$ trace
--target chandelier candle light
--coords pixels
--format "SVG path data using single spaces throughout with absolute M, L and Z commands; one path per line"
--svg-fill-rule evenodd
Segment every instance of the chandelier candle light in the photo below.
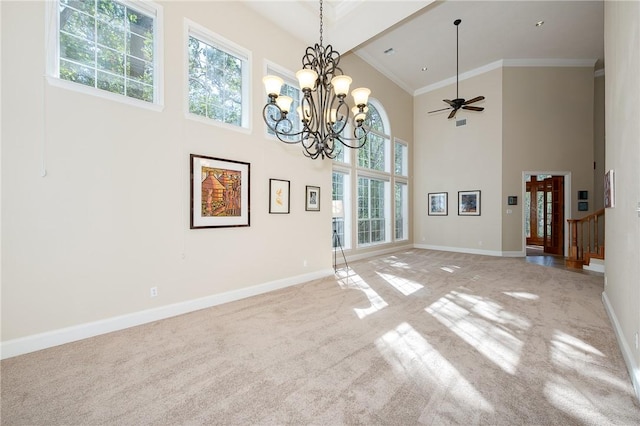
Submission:
M 262 79 L 269 99 L 263 110 L 264 121 L 280 141 L 290 144 L 301 143 L 304 149 L 303 153 L 312 159 L 336 158 L 338 143 L 353 149 L 362 148 L 367 141 L 368 128 L 363 124 L 367 116 L 368 109 L 367 104 L 371 91 L 366 88 L 356 88 L 351 93 L 355 106 L 351 109 L 345 100 L 353 79 L 343 73 L 339 66 L 340 54 L 330 46 L 323 47 L 323 2 L 320 0 L 320 43 L 307 48 L 302 60 L 303 67 L 296 74 L 303 96 L 296 111 L 301 121 L 301 129 L 296 128 L 288 117 L 293 99 L 279 93 L 284 82 L 279 76 L 268 75 Z M 352 137 L 345 136 L 348 122 L 352 118 Z

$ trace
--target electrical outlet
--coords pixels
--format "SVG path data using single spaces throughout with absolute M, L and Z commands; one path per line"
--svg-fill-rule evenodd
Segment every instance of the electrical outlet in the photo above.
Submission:
M 307 267 L 308 265 L 306 258 L 303 262 L 303 267 Z
M 151 287 L 150 290 L 150 297 L 157 297 L 158 295 L 158 288 L 156 287 Z

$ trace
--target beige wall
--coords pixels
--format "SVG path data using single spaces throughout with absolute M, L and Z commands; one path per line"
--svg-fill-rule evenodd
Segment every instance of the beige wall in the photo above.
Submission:
M 605 214 L 606 239 L 605 244 L 605 303 L 609 310 L 638 398 L 640 398 L 640 350 L 636 344 L 640 323 L 640 215 L 637 211 L 640 201 L 640 85 L 640 2 L 622 2 L 606 1 L 605 6 L 605 51 L 606 77 L 605 99 L 606 109 L 606 170 L 615 170 L 615 207 L 606 209 Z
M 589 196 L 589 202 L 593 204 L 592 212 L 604 208 L 604 187 L 605 161 L 605 76 L 601 75 L 594 79 L 594 87 L 595 91 L 594 98 L 594 159 L 595 163 L 594 172 L 594 189 L 593 194 Z
M 440 248 L 473 252 L 501 254 L 501 243 L 502 153 L 502 68 L 460 82 L 459 92 L 461 97 L 468 99 L 481 95 L 485 96 L 485 100 L 474 105 L 486 107 L 483 112 L 459 111 L 454 119 L 447 118 L 450 111 L 429 114 L 430 111 L 446 107 L 442 99 L 455 99 L 456 87 L 452 85 L 417 96 L 414 101 L 414 120 L 415 124 L 414 139 L 414 241 L 416 245 L 428 248 Z M 458 191 L 481 190 L 481 216 L 458 216 Z M 448 192 L 448 216 L 427 216 L 428 193 Z M 456 127 L 456 119 L 467 119 L 467 125 Z
M 52 86 L 45 81 L 45 2 L 2 2 L 2 15 L 2 342 L 118 317 L 144 321 L 144 314 L 214 295 L 250 294 L 256 286 L 270 284 L 285 285 L 332 273 L 331 228 L 331 161 L 307 160 L 299 146 L 288 146 L 266 137 L 261 112 L 265 99 L 261 82 L 266 59 L 295 72 L 306 46 L 238 2 L 161 2 L 164 9 L 164 71 L 165 105 L 163 111 L 152 111 Z M 251 129 L 249 134 L 184 119 L 184 17 L 191 20 L 251 51 Z M 189 157 L 191 153 L 251 163 L 250 199 L 251 227 L 189 230 Z M 344 70 L 359 84 L 366 77 L 374 94 L 388 106 L 400 137 L 411 143 L 411 98 L 357 60 L 345 62 Z M 270 178 L 291 180 L 291 215 L 268 214 L 268 186 Z M 304 203 L 305 185 L 321 186 L 321 212 L 305 212 Z M 159 297 L 149 298 L 151 286 L 158 286 Z M 350 62 L 357 70 L 352 73 L 345 65 Z
M 565 206 L 566 218 L 582 217 L 585 212 L 577 212 L 577 190 L 586 190 L 593 195 L 593 125 L 594 69 L 587 67 L 574 68 L 556 67 L 508 67 L 504 69 L 503 92 L 503 136 L 502 215 L 503 251 L 523 251 L 523 214 L 524 198 L 522 178 L 523 171 L 570 172 L 570 182 L 565 181 L 565 189 L 570 191 L 571 206 Z M 506 214 L 508 195 L 518 195 L 518 206 L 512 206 L 513 214 Z M 591 212 L 594 206 L 590 203 Z

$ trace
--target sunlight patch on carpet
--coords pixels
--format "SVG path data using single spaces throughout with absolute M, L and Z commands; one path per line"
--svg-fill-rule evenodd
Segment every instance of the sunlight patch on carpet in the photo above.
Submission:
M 570 382 L 561 376 L 555 375 L 544 385 L 544 394 L 547 400 L 554 406 L 585 424 L 611 424 L 610 420 L 599 412 L 596 406 L 577 388 Z
M 389 364 L 393 367 L 395 372 L 412 381 L 417 385 L 431 392 L 436 391 L 432 398 L 438 396 L 439 402 L 446 396 L 454 398 L 459 406 L 463 406 L 471 410 L 481 410 L 493 414 L 494 408 L 471 383 L 466 380 L 452 364 L 427 342 L 425 338 L 407 323 L 403 322 L 394 329 L 389 331 L 375 341 L 376 347 Z
M 363 292 L 370 302 L 370 307 L 366 308 L 354 308 L 354 311 L 360 319 L 364 318 L 388 306 L 388 303 L 357 274 L 353 273 L 344 278 L 337 280 L 341 288 L 346 288 L 359 290 Z
M 540 298 L 538 295 L 526 292 L 503 292 L 503 294 L 507 295 L 520 300 L 537 300 Z
M 410 295 L 423 288 L 424 286 L 414 281 L 394 275 L 380 272 L 376 272 L 377 274 L 391 285 L 397 290 L 406 296 Z
M 516 373 L 523 342 L 508 331 L 502 325 L 519 318 L 503 310 L 495 302 L 485 301 L 481 298 L 453 291 L 441 298 L 425 309 L 430 314 L 476 350 L 504 371 L 512 375 Z M 520 317 L 520 324 L 515 324 L 520 328 L 527 328 L 528 322 Z M 469 305 L 469 309 L 465 309 L 464 305 Z M 496 322 L 501 326 L 496 326 Z

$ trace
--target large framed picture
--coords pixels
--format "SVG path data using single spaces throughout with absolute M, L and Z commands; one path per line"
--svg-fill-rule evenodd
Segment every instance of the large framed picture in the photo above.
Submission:
M 458 215 L 465 216 L 479 216 L 480 214 L 481 201 L 480 194 L 480 190 L 475 190 L 471 191 L 458 191 Z
M 444 216 L 448 215 L 448 192 L 441 192 L 439 193 L 428 193 L 428 215 Z
M 306 198 L 305 196 L 306 201 L 305 210 L 308 211 L 320 211 L 320 187 L 314 186 L 306 186 Z
M 269 213 L 276 214 L 290 214 L 290 181 L 277 179 L 269 179 Z
M 190 229 L 204 228 L 250 226 L 250 163 L 190 154 L 191 206 Z

